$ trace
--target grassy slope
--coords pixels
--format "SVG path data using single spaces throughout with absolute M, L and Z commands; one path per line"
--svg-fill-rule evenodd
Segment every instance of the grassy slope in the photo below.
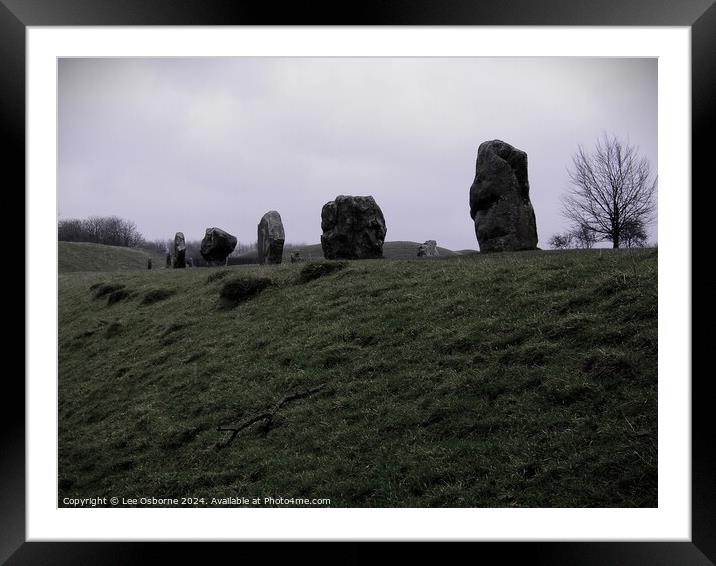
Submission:
M 219 269 L 164 270 L 111 274 L 60 274 L 59 459 L 60 496 L 245 496 L 329 497 L 333 506 L 657 506 L 657 250 L 629 251 L 593 250 L 480 255 L 420 261 L 355 261 L 342 270 L 308 283 L 296 283 L 301 265 L 230 268 L 226 277 L 207 282 Z M 285 405 L 270 429 L 247 428 L 223 451 L 214 446 L 228 437 L 215 427 L 240 421 L 269 408 L 288 391 L 326 383 L 324 392 Z M 216 309 L 221 285 L 240 274 L 270 276 L 275 285 L 232 310 Z M 131 296 L 114 304 L 93 297 L 89 287 L 99 283 L 123 284 Z M 174 294 L 153 304 L 140 304 L 151 290 L 168 290 Z
M 151 257 L 155 268 L 162 267 L 165 260 L 158 254 L 144 250 L 90 243 L 78 242 L 58 242 L 58 268 L 60 273 L 84 271 L 105 271 L 147 270 L 147 258 Z

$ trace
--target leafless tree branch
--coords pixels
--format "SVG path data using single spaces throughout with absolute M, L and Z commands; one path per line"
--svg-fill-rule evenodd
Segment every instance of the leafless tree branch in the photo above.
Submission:
M 325 384 L 321 384 L 312 388 L 287 394 L 277 401 L 273 408 L 265 412 L 257 414 L 242 422 L 235 426 L 221 425 L 217 427 L 217 432 L 232 432 L 231 436 L 223 443 L 217 443 L 216 447 L 220 449 L 224 448 L 233 442 L 239 433 L 243 430 L 259 422 L 263 422 L 265 426 L 270 425 L 276 414 L 287 404 L 292 401 L 308 397 L 313 395 L 325 388 Z

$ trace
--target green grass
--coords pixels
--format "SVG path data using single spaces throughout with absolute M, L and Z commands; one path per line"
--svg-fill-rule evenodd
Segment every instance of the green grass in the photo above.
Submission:
M 332 506 L 471 507 L 652 507 L 657 505 L 657 250 L 587 250 L 466 255 L 427 261 L 349 261 L 340 269 L 307 268 L 306 264 L 254 267 L 59 274 L 59 496 L 64 497 L 226 497 L 231 495 L 330 498 Z M 227 447 L 216 448 L 231 436 L 216 427 L 235 427 L 279 405 L 284 396 L 322 386 L 315 394 L 286 403 L 270 417 L 240 431 Z M 222 289 L 237 279 L 234 290 L 242 296 L 229 308 L 222 308 Z M 108 298 L 121 291 L 122 298 L 111 303 Z
M 101 272 L 114 271 L 147 270 L 147 259 L 151 258 L 153 262 L 153 269 L 162 268 L 166 261 L 161 255 L 145 250 L 81 242 L 58 242 L 58 269 L 60 273 L 88 271 Z

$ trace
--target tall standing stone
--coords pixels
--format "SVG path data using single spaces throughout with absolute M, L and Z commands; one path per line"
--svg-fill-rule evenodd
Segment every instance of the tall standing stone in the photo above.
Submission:
M 324 205 L 321 214 L 321 225 L 323 233 L 321 237 L 321 243 L 325 259 L 366 259 L 379 258 L 383 256 L 382 247 L 387 232 L 384 215 L 372 196 L 346 196 L 342 195 Z
M 537 245 L 537 236 L 535 214 L 530 200 L 527 164 L 527 154 L 505 142 L 497 140 L 483 142 L 478 149 L 475 178 L 470 190 L 470 214 L 474 222 L 477 239 L 482 252 L 501 251 L 534 250 Z
M 172 264 L 172 268 L 186 268 L 185 257 L 186 249 L 185 238 L 182 232 L 177 232 L 175 236 L 173 245 Z
M 276 211 L 272 210 L 263 215 L 258 225 L 258 238 L 257 243 L 259 264 L 269 263 L 270 264 L 280 264 L 282 260 L 285 237 L 285 233 L 280 214 Z
M 225 265 L 229 254 L 235 249 L 237 242 L 237 238 L 221 229 L 216 227 L 208 228 L 201 243 L 200 252 L 203 258 L 211 264 L 215 265 L 220 263 Z

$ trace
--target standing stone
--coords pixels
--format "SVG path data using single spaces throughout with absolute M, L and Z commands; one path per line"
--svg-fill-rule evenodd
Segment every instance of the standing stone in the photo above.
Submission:
M 172 259 L 172 268 L 186 268 L 185 258 L 186 248 L 185 240 L 184 236 L 182 232 L 177 232 L 174 239 Z
M 172 267 L 171 266 L 171 253 L 167 252 L 166 253 L 166 263 L 165 267 L 168 268 Z
M 324 257 L 328 259 L 364 259 L 379 258 L 383 256 L 382 248 L 387 230 L 383 213 L 372 196 L 346 196 L 342 195 L 324 205 L 321 214 L 321 225 L 323 233 L 321 237 L 321 241 Z
M 527 154 L 500 140 L 482 142 L 478 149 L 475 178 L 470 190 L 470 214 L 474 222 L 477 239 L 482 252 L 501 251 L 534 250 L 537 245 L 537 236 L 535 214 L 530 201 L 527 164 Z
M 150 270 L 152 269 L 152 260 L 153 259 L 149 258 L 147 260 L 147 269 Z
M 439 256 L 437 245 L 435 240 L 428 240 L 418 246 L 417 257 L 434 257 Z
M 279 264 L 282 262 L 283 250 L 285 239 L 285 234 L 280 214 L 273 210 L 266 213 L 261 219 L 258 225 L 258 238 L 257 243 L 259 264 L 269 263 L 270 264 Z
M 201 243 L 200 252 L 203 258 L 211 264 L 226 264 L 228 256 L 235 249 L 237 242 L 237 238 L 221 229 L 213 227 L 207 229 L 204 237 Z

